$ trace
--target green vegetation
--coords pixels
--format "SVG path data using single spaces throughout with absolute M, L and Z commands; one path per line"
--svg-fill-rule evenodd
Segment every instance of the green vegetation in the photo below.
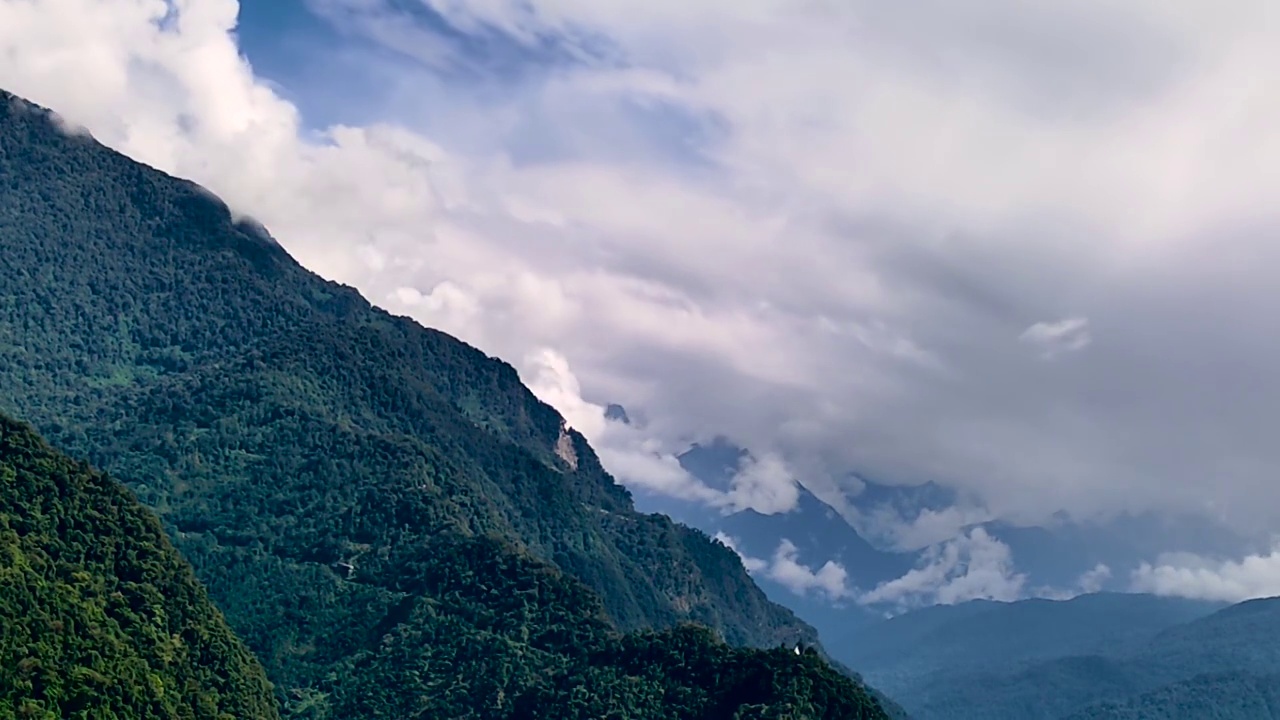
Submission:
M 1061 601 L 1031 599 L 1012 603 L 977 600 L 954 605 L 924 608 L 852 631 L 847 636 L 828 640 L 840 659 L 866 672 L 871 683 L 895 697 L 914 698 L 913 705 L 928 716 L 933 702 L 945 703 L 937 709 L 937 716 L 948 717 L 945 712 L 974 712 L 975 700 L 966 694 L 947 704 L 943 698 L 974 683 L 956 678 L 978 674 L 994 677 L 1017 671 L 1039 661 L 1096 654 L 1113 655 L 1138 648 L 1172 626 L 1211 614 L 1224 604 L 1133 594 L 1098 593 Z M 971 709 L 949 710 L 949 704 L 968 705 Z
M 63 135 L 41 109 L 0 94 L 0 368 L 0 407 L 33 422 L 54 444 L 113 473 L 153 509 L 233 628 L 264 664 L 285 716 L 303 718 L 877 718 L 885 715 L 861 685 L 814 656 L 732 648 L 816 640 L 813 630 L 764 597 L 729 549 L 669 519 L 635 512 L 628 492 L 607 475 L 586 441 L 522 386 L 514 369 L 448 336 L 376 310 L 353 291 L 304 271 L 254 223 L 233 221 L 226 207 L 206 192 L 108 151 L 89 138 Z M 573 454 L 555 451 L 566 440 Z
M 278 717 L 270 686 L 259 664 L 226 625 L 185 562 L 170 545 L 155 517 L 112 480 L 56 453 L 28 428 L 0 415 L 0 718 L 180 718 L 221 720 Z
M 972 603 L 911 613 L 866 630 L 865 659 L 857 664 L 877 686 L 887 689 L 918 720 L 988 720 L 1120 718 L 1267 718 L 1253 711 L 1268 704 L 1280 666 L 1280 599 L 1258 600 L 1222 608 L 1220 604 L 1138 595 L 1099 594 L 1066 602 Z
M 1072 715 L 1066 720 L 1182 720 L 1191 719 L 1232 720 L 1275 720 L 1280 717 L 1280 675 L 1257 676 L 1242 672 L 1203 675 L 1187 680 L 1169 685 L 1126 701 L 1103 703 Z

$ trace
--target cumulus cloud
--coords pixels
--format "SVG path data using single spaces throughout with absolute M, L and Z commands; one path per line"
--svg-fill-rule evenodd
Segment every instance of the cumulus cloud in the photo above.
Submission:
M 570 369 L 568 361 L 563 355 L 550 348 L 542 348 L 524 358 L 525 382 L 532 392 L 543 401 L 558 409 L 569 425 L 583 434 L 588 440 L 599 439 L 607 425 L 604 407 L 587 402 L 582 398 L 579 381 Z
M 1102 592 L 1106 587 L 1108 582 L 1112 577 L 1112 572 L 1109 566 L 1104 563 L 1099 563 L 1092 568 L 1080 574 L 1073 585 L 1065 587 L 1046 585 L 1034 588 L 1028 595 L 1035 597 L 1060 601 L 1073 599 L 1081 595 Z
M 725 488 L 713 488 L 683 469 L 676 454 L 679 449 L 666 446 L 646 432 L 644 426 L 609 419 L 608 406 L 592 403 L 582 397 L 581 385 L 564 355 L 550 348 L 541 348 L 524 357 L 524 379 L 535 396 L 561 411 L 569 426 L 582 433 L 591 443 L 604 464 L 619 480 L 631 486 L 675 498 L 703 503 L 727 513 L 751 509 L 765 515 L 792 510 L 799 498 L 798 487 L 790 471 L 780 458 L 770 455 L 759 458 L 745 456 Z
M 867 605 L 888 604 L 902 609 L 930 604 L 953 604 L 975 599 L 1010 601 L 1023 597 L 1026 576 L 1015 571 L 1011 551 L 1008 546 L 979 527 L 955 539 L 927 549 L 918 567 L 898 578 L 881 584 L 858 597 L 859 602 Z
M 1098 563 L 1095 567 L 1083 573 L 1078 580 L 1077 585 L 1081 593 L 1096 593 L 1103 589 L 1104 585 L 1112 576 L 1112 571 L 1110 567 L 1103 563 Z
M 845 568 L 839 563 L 829 560 L 815 570 L 801 563 L 798 558 L 798 549 L 790 540 L 783 539 L 770 562 L 767 573 L 769 578 L 783 585 L 797 594 L 804 594 L 810 591 L 819 591 L 830 599 L 837 600 L 849 595 L 848 574 Z
M 296 105 L 333 82 L 325 75 L 282 90 L 248 63 L 236 41 L 236 0 L 0 0 L 0 85 L 55 109 L 102 141 L 160 169 L 197 180 L 264 224 L 306 266 L 511 361 L 582 430 L 601 438 L 603 458 L 623 479 L 712 504 L 786 510 L 797 480 L 839 509 L 849 507 L 837 478 L 851 470 L 886 483 L 933 481 L 964 491 L 972 507 L 907 520 L 898 544 L 915 547 L 984 517 L 1035 524 L 1062 510 L 1078 518 L 1141 510 L 1199 512 L 1229 526 L 1263 531 L 1280 519 L 1280 491 L 1270 478 L 1280 453 L 1268 431 L 1280 402 L 1280 313 L 1273 312 L 1280 175 L 1280 76 L 1263 71 L 1280 61 L 1274 3 L 1248 0 L 1227 8 L 1094 0 L 1066 5 L 974 0 L 906 6 L 877 2 L 500 0 L 483 3 L 310 2 L 353 40 L 312 66 L 379 79 L 350 86 L 343 108 L 371 106 L 362 118 L 315 126 Z M 999 543 L 970 529 L 937 552 L 925 569 L 881 594 L 909 598 L 940 581 L 950 597 L 1003 594 L 1017 579 L 998 560 Z M 690 441 L 723 434 L 759 457 L 728 493 L 691 483 L 670 458 Z M 596 411 L 611 401 L 642 409 L 648 422 L 623 436 Z M 959 558 L 984 547 L 992 574 L 971 573 Z M 477 59 L 465 37 L 484 32 L 491 55 Z M 578 385 L 563 385 L 562 358 Z
M 848 572 L 840 563 L 830 560 L 815 569 L 802 563 L 799 558 L 799 550 L 790 540 L 782 539 L 773 555 L 767 559 L 753 557 L 740 550 L 738 542 L 734 538 L 718 532 L 714 537 L 738 554 L 747 570 L 755 575 L 767 578 L 781 585 L 796 595 L 804 596 L 812 593 L 829 600 L 838 601 L 854 596 L 854 592 L 850 586 Z
M 760 458 L 749 456 L 743 458 L 737 471 L 732 478 L 727 500 L 731 509 L 738 510 L 749 508 L 766 515 L 789 511 L 795 508 L 800 496 L 798 487 L 791 471 L 779 456 L 767 454 Z
M 757 577 L 772 580 L 798 596 L 814 595 L 837 604 L 852 601 L 893 614 L 935 604 L 954 604 L 980 599 L 1010 602 L 1031 597 L 1064 600 L 1103 590 L 1112 578 L 1112 569 L 1102 562 L 1080 574 L 1073 585 L 1060 587 L 1048 586 L 1029 587 L 1027 575 L 1017 571 L 1011 548 L 982 527 L 973 527 L 966 531 L 950 534 L 947 539 L 924 548 L 916 567 L 896 578 L 880 583 L 871 589 L 861 589 L 840 562 L 829 560 L 816 568 L 801 561 L 798 548 L 784 538 L 770 557 L 757 557 L 744 552 L 738 539 L 719 531 L 714 537 L 738 554 L 747 570 Z M 1135 582 L 1134 592 L 1156 592 Z
M 536 396 L 559 410 L 569 426 L 582 433 L 592 444 L 605 466 L 623 483 L 671 497 L 723 507 L 730 503 L 729 496 L 722 490 L 713 488 L 694 477 L 682 468 L 677 457 L 631 424 L 608 420 L 606 407 L 582 399 L 580 384 L 563 355 L 549 348 L 541 348 L 524 358 L 525 381 Z
M 1188 553 L 1169 554 L 1160 558 L 1154 563 L 1143 563 L 1132 574 L 1132 587 L 1134 591 L 1204 600 L 1235 602 L 1264 597 L 1280 596 L 1280 542 L 1276 542 L 1268 552 L 1248 555 L 1240 559 L 1214 559 Z

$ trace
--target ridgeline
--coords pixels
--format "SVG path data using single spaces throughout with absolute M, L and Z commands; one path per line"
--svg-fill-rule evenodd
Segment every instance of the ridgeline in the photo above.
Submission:
M 31 423 L 57 447 L 108 471 L 154 511 L 231 627 L 259 658 L 287 718 L 882 718 L 885 713 L 862 685 L 814 655 L 796 657 L 780 645 L 817 640 L 812 629 L 762 595 L 732 551 L 698 531 L 634 510 L 629 493 L 606 473 L 586 441 L 522 385 L 514 368 L 449 336 L 374 308 L 356 292 L 302 269 L 259 225 L 233 219 L 227 207 L 203 189 L 130 160 L 85 136 L 64 133 L 46 110 L 0 92 L 0 409 Z

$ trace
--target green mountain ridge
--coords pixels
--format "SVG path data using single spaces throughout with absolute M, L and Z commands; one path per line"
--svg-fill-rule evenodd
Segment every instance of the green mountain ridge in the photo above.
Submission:
M 867 641 L 857 662 L 869 681 L 891 693 L 917 720 L 1002 720 L 1128 717 L 1244 718 L 1269 701 L 1269 678 L 1280 672 L 1280 649 L 1273 640 L 1280 634 L 1280 599 L 1260 599 L 1229 606 L 1172 598 L 1104 593 L 1064 602 L 977 603 L 955 608 L 939 608 L 899 617 L 867 632 Z
M 113 718 L 270 719 L 278 717 L 270 684 L 257 661 L 226 625 L 187 564 L 172 547 L 156 519 L 111 479 L 57 453 L 28 427 L 0 415 L 0 619 L 0 718 Z
M 852 631 L 847 636 L 828 640 L 842 660 L 867 671 L 878 685 L 900 694 L 917 694 L 920 688 L 933 684 L 932 674 L 954 675 L 959 667 L 968 673 L 1006 668 L 1064 656 L 1122 652 L 1126 648 L 1137 649 L 1170 627 L 1211 614 L 1226 604 L 1122 593 L 1095 593 L 1064 600 L 1030 599 L 1014 602 L 976 600 L 954 605 L 924 608 Z
M 814 630 L 763 596 L 732 551 L 698 531 L 634 511 L 629 493 L 606 473 L 586 441 L 522 385 L 515 369 L 453 338 L 374 308 L 352 289 L 323 280 L 301 267 L 254 222 L 234 221 L 225 205 L 197 186 L 134 162 L 84 136 L 62 133 L 45 110 L 0 92 L 0 408 L 30 421 L 57 446 L 108 470 L 153 509 L 225 617 L 265 666 L 286 717 L 879 718 L 885 713 L 860 684 L 832 670 L 820 657 L 733 648 L 817 641 Z
M 1190 718 L 1220 720 L 1274 720 L 1280 717 L 1280 675 L 1275 674 L 1262 676 L 1244 672 L 1233 672 L 1201 675 L 1162 687 L 1127 700 L 1097 704 L 1064 718 L 1064 720 L 1184 720 Z

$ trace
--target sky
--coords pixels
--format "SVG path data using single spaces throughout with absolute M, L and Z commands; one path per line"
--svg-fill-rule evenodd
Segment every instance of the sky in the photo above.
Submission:
M 865 536 L 921 557 L 915 571 L 877 587 L 851 590 L 850 570 L 819 556 L 799 559 L 785 537 L 771 558 L 746 557 L 748 567 L 862 599 L 1017 597 L 1031 592 L 1007 545 L 984 526 L 1107 525 L 1137 514 L 1209 523 L 1234 540 L 1232 554 L 1171 547 L 1130 566 L 1087 570 L 1080 589 L 1107 581 L 1125 589 L 1228 600 L 1280 593 L 1280 445 L 1273 441 L 1280 401 L 1280 238 L 1280 74 L 1280 6 L 1263 0 L 1030 3 L 1007 0 L 468 0 L 0 0 L 0 87 L 52 108 L 108 145 L 163 170 L 198 181 L 261 223 L 310 270 L 359 288 L 375 304 L 454 334 L 515 365 L 527 383 L 595 444 L 607 468 L 632 488 L 724 512 L 788 513 L 807 487 Z M 693 478 L 675 459 L 686 447 L 722 435 L 752 454 L 723 487 Z M 863 502 L 866 479 L 887 487 L 931 483 L 947 489 L 950 505 L 906 512 Z M 608 402 L 626 406 L 631 424 L 605 420 Z

